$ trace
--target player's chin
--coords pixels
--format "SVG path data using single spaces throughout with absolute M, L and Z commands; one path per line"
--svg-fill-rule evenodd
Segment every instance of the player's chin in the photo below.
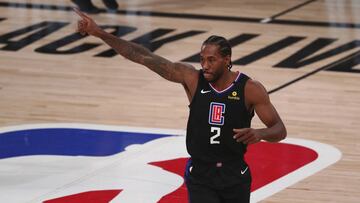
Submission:
M 209 82 L 213 82 L 214 80 L 214 75 L 210 73 L 205 73 L 203 74 L 205 79 Z

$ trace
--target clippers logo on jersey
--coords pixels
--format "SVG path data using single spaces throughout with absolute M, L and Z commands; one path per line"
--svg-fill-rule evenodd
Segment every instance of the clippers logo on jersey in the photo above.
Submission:
M 209 124 L 218 125 L 224 125 L 224 118 L 223 114 L 225 113 L 225 104 L 221 103 L 211 102 L 210 106 L 209 115 Z

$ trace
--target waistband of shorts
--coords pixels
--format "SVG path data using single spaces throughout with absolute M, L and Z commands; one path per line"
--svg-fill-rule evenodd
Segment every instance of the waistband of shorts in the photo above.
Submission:
M 223 160 L 209 161 L 204 160 L 195 158 L 191 158 L 192 164 L 195 165 L 203 165 L 211 167 L 212 166 L 218 167 L 222 167 L 226 165 L 242 165 L 247 164 L 243 158 L 241 156 L 240 158 L 234 159 Z

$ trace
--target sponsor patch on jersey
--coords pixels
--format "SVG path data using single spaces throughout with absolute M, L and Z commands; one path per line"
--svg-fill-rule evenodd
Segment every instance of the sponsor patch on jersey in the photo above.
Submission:
M 225 113 L 225 104 L 221 103 L 213 102 L 210 103 L 209 116 L 209 124 L 216 125 L 224 125 L 224 118 L 223 114 Z
M 232 94 L 228 96 L 228 99 L 236 100 L 240 100 L 240 97 L 238 97 L 238 93 L 235 91 L 234 91 L 231 93 Z

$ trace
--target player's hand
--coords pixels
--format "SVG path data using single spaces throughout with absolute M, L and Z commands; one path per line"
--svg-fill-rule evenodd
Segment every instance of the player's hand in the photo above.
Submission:
M 253 144 L 261 141 L 261 137 L 258 130 L 251 128 L 243 128 L 241 129 L 233 129 L 234 133 L 233 139 L 234 138 L 237 142 L 241 142 L 244 144 Z
M 77 8 L 73 8 L 73 9 L 81 18 L 81 20 L 78 20 L 77 29 L 78 32 L 83 35 L 87 34 L 95 36 L 98 36 L 100 32 L 101 34 L 102 29 L 98 26 L 92 18 L 86 14 L 82 12 L 78 9 Z

